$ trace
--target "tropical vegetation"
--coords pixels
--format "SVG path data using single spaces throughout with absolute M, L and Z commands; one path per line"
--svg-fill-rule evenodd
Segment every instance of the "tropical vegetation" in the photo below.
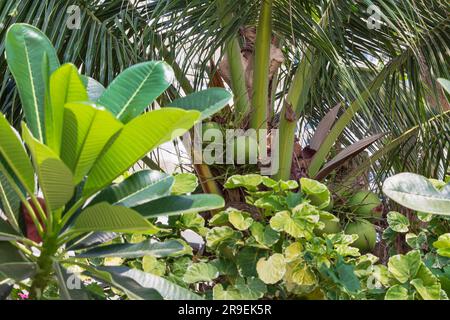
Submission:
M 425 1 L 271 0 L 170 0 L 24 1 L 0 1 L 0 277 L 0 299 L 213 299 L 217 300 L 296 299 L 325 299 L 448 300 L 450 289 L 450 145 L 449 2 L 438 0 Z

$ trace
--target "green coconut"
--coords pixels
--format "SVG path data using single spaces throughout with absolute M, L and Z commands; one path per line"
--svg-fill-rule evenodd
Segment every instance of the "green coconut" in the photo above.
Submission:
M 383 208 L 382 204 L 380 200 L 376 194 L 370 191 L 359 191 L 352 196 L 348 201 L 348 204 L 357 215 L 361 217 L 368 218 L 372 218 L 381 219 L 382 217 Z
M 363 253 L 369 252 L 373 251 L 376 243 L 376 239 L 377 233 L 374 225 L 368 221 L 363 219 L 361 219 L 354 222 L 349 223 L 345 229 L 345 233 L 350 235 L 351 234 L 357 234 L 358 238 L 351 246 L 358 248 Z

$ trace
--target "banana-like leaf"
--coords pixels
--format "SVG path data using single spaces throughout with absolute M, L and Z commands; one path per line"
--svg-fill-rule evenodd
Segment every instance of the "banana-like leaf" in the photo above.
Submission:
M 343 150 L 330 161 L 319 171 L 315 177 L 316 180 L 321 180 L 334 170 L 343 164 L 349 159 L 357 155 L 386 134 L 378 134 L 363 139 L 347 147 Z
M 32 26 L 27 24 L 14 24 L 7 31 L 5 46 L 8 66 L 13 75 L 19 91 L 22 107 L 28 124 L 32 133 L 41 142 L 45 142 L 45 118 L 44 114 L 45 84 L 47 82 L 42 65 L 44 59 L 48 59 L 48 66 L 50 73 L 57 69 L 59 64 L 56 52 L 50 41 L 43 32 Z
M 107 88 L 97 102 L 109 109 L 117 118 L 126 123 L 142 113 L 150 104 L 168 88 L 174 79 L 174 74 L 172 69 L 167 63 L 160 61 L 151 61 L 134 65 L 119 74 Z
M 58 155 L 60 154 L 63 125 L 64 115 L 64 106 L 66 103 L 73 102 L 88 101 L 88 96 L 86 90 L 76 67 L 72 64 L 64 64 L 51 74 L 50 79 L 50 102 L 49 115 L 46 114 L 46 122 L 45 124 L 47 145 Z
M 159 258 L 168 256 L 183 251 L 185 248 L 179 241 L 171 240 L 164 242 L 156 242 L 152 243 L 150 239 L 139 243 L 115 244 L 98 247 L 87 251 L 77 255 L 80 258 L 88 258 L 97 257 L 102 258 L 109 257 L 136 258 L 148 255 Z
M 390 198 L 401 205 L 407 208 L 421 212 L 435 214 L 450 215 L 450 184 L 447 184 L 441 191 L 437 190 L 429 180 L 423 176 L 411 173 L 400 173 L 385 180 L 383 187 L 383 192 Z
M 107 272 L 110 276 L 110 283 L 117 286 L 118 285 L 133 299 L 146 299 L 148 292 L 156 291 L 164 300 L 202 300 L 202 298 L 188 290 L 173 283 L 161 277 L 135 269 L 131 269 L 126 267 L 99 267 L 98 270 Z
M 50 208 L 51 211 L 62 207 L 71 199 L 74 192 L 73 176 L 70 170 L 56 154 L 56 153 L 33 137 L 27 126 L 23 122 L 22 129 L 23 138 L 31 152 L 32 156 L 39 179 L 39 184 L 43 191 L 44 197 Z
M 0 114 L 0 156 L 6 163 L 26 189 L 29 192 L 34 192 L 35 183 L 34 178 L 34 172 L 33 167 L 24 147 L 18 135 L 15 131 L 9 124 L 3 115 L 4 114 Z
M 114 206 L 104 202 L 88 207 L 80 213 L 66 231 L 66 233 L 83 233 L 95 231 L 119 232 L 128 233 L 135 233 L 150 234 L 154 233 L 157 229 L 141 215 L 133 210 L 122 206 Z
M 90 170 L 107 143 L 117 132 L 123 128 L 123 124 L 119 121 L 108 111 L 91 103 L 83 102 L 85 103 L 76 102 L 78 103 L 69 103 L 65 105 L 64 121 L 63 138 L 62 137 L 63 144 L 61 148 L 61 158 L 71 170 L 74 175 L 74 183 L 78 184 Z
M 37 268 L 36 264 L 25 260 L 17 248 L 8 242 L 0 242 L 0 278 L 2 277 L 12 279 L 18 281 L 25 279 L 31 276 L 36 272 Z
M 99 82 L 96 80 L 92 78 L 87 76 L 81 75 L 81 78 L 85 87 L 86 88 L 89 100 L 95 102 L 101 97 L 105 90 L 104 86 Z
M 136 207 L 133 207 L 134 210 L 140 213 L 145 217 L 148 218 L 160 216 L 167 216 L 199 212 L 218 209 L 224 207 L 225 204 L 223 198 L 214 194 L 194 194 L 196 195 L 173 196 L 169 196 L 145 203 Z
M 131 167 L 135 163 L 152 150 L 161 144 L 181 135 L 191 128 L 200 117 L 200 113 L 196 111 L 185 111 L 180 109 L 170 108 L 165 108 L 141 115 L 125 125 L 114 141 L 110 144 L 108 149 L 102 153 L 95 163 L 87 179 L 83 192 L 84 195 L 91 195 L 110 184 L 116 178 Z
M 85 289 L 85 288 L 80 278 L 74 273 L 70 273 L 63 267 L 58 263 L 54 261 L 53 268 L 55 271 L 58 281 L 60 299 L 65 300 L 89 300 L 89 296 Z
M 170 195 L 172 186 L 174 183 L 174 177 L 168 174 L 162 172 L 151 170 L 143 170 L 135 173 L 120 183 L 113 185 L 101 191 L 90 203 L 89 206 L 104 201 L 111 204 L 120 205 L 127 207 L 133 207 L 149 201 Z
M 203 120 L 210 117 L 214 114 L 219 111 L 229 103 L 232 98 L 232 94 L 226 90 L 222 88 L 211 88 L 203 91 L 196 92 L 188 95 L 188 96 L 173 100 L 173 101 L 166 106 L 170 107 L 174 107 L 183 109 L 188 110 L 196 110 L 201 112 L 201 120 Z

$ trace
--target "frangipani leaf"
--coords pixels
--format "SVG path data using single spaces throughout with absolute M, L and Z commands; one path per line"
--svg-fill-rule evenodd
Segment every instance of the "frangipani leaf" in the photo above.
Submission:
M 33 137 L 27 126 L 23 122 L 22 129 L 23 138 L 31 152 L 36 170 L 39 178 L 39 184 L 42 189 L 45 199 L 51 210 L 59 209 L 67 203 L 71 199 L 74 192 L 73 176 L 70 170 L 56 154 L 56 153 Z
M 133 207 L 171 194 L 171 189 L 175 178 L 168 174 L 162 172 L 151 170 L 143 170 L 135 173 L 120 183 L 113 185 L 101 191 L 90 203 L 90 205 L 105 201 L 111 204 L 120 205 L 127 207 Z
M 45 142 L 45 118 L 44 113 L 45 85 L 47 82 L 42 65 L 45 58 L 48 62 L 48 67 L 51 74 L 59 65 L 56 51 L 50 41 L 43 32 L 33 26 L 27 24 L 15 23 L 7 30 L 5 47 L 8 66 L 15 79 L 20 95 L 22 107 L 28 125 L 33 135 L 41 142 Z
M 117 132 L 123 128 L 123 124 L 116 120 L 112 114 L 103 108 L 87 102 L 78 102 L 65 104 L 64 113 L 63 145 L 61 147 L 61 158 L 71 170 L 74 175 L 74 184 L 80 183 L 90 170 L 107 143 Z
M 105 271 L 109 273 L 110 277 L 108 282 L 112 283 L 122 289 L 133 299 L 148 299 L 147 293 L 156 292 L 164 299 L 169 300 L 201 300 L 202 298 L 188 290 L 177 285 L 161 277 L 140 271 L 136 269 L 130 269 L 126 267 L 99 267 L 99 271 Z
M 0 241 L 7 241 L 20 239 L 21 237 L 17 232 L 17 231 L 13 229 L 9 223 L 2 218 L 0 216 Z
M 210 88 L 203 91 L 196 92 L 182 98 L 176 99 L 169 103 L 168 107 L 174 107 L 183 109 L 188 110 L 196 110 L 201 112 L 201 120 L 203 120 L 210 117 L 214 114 L 219 111 L 229 103 L 232 98 L 232 94 L 226 90 L 222 88 Z
M 132 208 L 147 218 L 162 216 L 169 216 L 174 215 L 200 212 L 222 208 L 225 204 L 223 198 L 217 195 L 211 194 L 193 194 L 195 195 L 175 196 L 170 196 L 151 201 Z
M 146 154 L 161 144 L 171 140 L 183 134 L 192 127 L 198 119 L 200 114 L 195 111 L 185 111 L 178 109 L 167 108 L 145 113 L 126 124 L 117 137 L 101 155 L 95 163 L 90 173 L 83 190 L 83 195 L 90 195 L 103 188 L 128 169 Z
M 66 103 L 88 101 L 88 96 L 86 90 L 79 75 L 76 67 L 72 64 L 64 64 L 51 74 L 50 79 L 50 103 L 51 107 L 46 109 L 51 112 L 45 115 L 46 119 L 45 125 L 47 145 L 58 155 L 60 155 L 64 118 L 64 106 Z
M 3 159 L 26 189 L 30 192 L 34 192 L 35 185 L 34 174 L 34 169 L 22 143 L 20 140 L 18 135 L 15 131 L 9 124 L 4 115 L 0 113 L 0 158 Z
M 107 88 L 98 100 L 99 104 L 104 106 L 118 118 L 123 122 L 126 123 L 142 113 L 152 102 L 166 90 L 174 80 L 174 76 L 172 68 L 166 63 L 162 61 L 151 61 L 134 65 L 119 74 Z
M 383 192 L 391 199 L 405 207 L 417 211 L 436 214 L 450 215 L 450 184 L 448 184 L 440 191 L 436 189 L 430 181 L 424 177 L 413 173 L 401 173 L 385 180 L 383 187 Z
M 21 200 L 19 196 L 13 188 L 13 187 L 4 174 L 0 171 L 0 209 L 5 215 L 7 219 L 13 228 L 19 231 L 19 217 L 21 205 Z M 22 190 L 18 191 L 22 193 Z M 18 187 L 21 185 L 17 185 Z
M 128 208 L 121 206 L 114 206 L 104 202 L 86 208 L 86 209 L 81 212 L 73 223 L 66 231 L 70 233 L 82 233 L 96 231 L 123 232 L 124 233 L 153 233 L 157 231 L 155 227 L 141 216 L 140 214 Z
M 184 246 L 179 241 L 171 240 L 164 242 L 152 242 L 148 240 L 138 243 L 113 244 L 94 248 L 77 255 L 77 257 L 83 258 L 102 257 L 102 258 L 109 257 L 134 258 L 142 257 L 148 255 L 156 257 L 166 257 L 180 252 L 184 250 Z
M 27 261 L 22 255 L 18 249 L 10 243 L 2 241 L 0 243 L 0 278 L 7 278 L 12 279 L 16 281 L 20 281 L 34 275 L 37 270 L 37 266 L 35 263 Z
M 76 273 L 71 273 L 58 263 L 56 261 L 53 265 L 54 270 L 58 280 L 59 295 L 62 300 L 89 300 L 89 296 L 85 290 L 84 285 Z

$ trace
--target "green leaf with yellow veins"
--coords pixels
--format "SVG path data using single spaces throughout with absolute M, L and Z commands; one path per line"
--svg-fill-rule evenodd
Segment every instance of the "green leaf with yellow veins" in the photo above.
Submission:
M 420 279 L 412 279 L 411 283 L 419 294 L 423 300 L 440 300 L 441 285 L 438 283 L 432 284 L 434 285 L 426 286 L 424 285 L 422 280 Z
M 275 253 L 266 260 L 265 258 L 261 258 L 257 263 L 256 267 L 259 278 L 266 284 L 274 284 L 282 279 L 286 271 L 286 260 L 282 254 Z
M 279 181 L 279 187 L 281 190 L 282 191 L 290 190 L 298 188 L 298 183 L 294 180 L 289 180 L 287 181 Z
M 450 233 L 447 233 L 440 236 L 439 236 L 438 240 L 433 243 L 433 245 L 437 250 L 438 248 L 437 253 L 442 256 L 450 258 Z
M 311 203 L 312 204 L 319 207 L 321 209 L 326 208 L 330 204 L 331 198 L 331 194 L 327 187 L 323 184 L 317 181 L 311 179 L 305 178 L 300 179 L 301 188 L 302 192 L 306 194 L 308 199 L 310 199 Z
M 415 277 L 415 279 L 419 279 L 422 281 L 423 285 L 427 287 L 435 284 L 439 282 L 438 278 L 432 273 L 430 269 L 429 270 L 423 262 L 422 262 L 417 273 Z
M 216 227 L 208 231 L 207 235 L 206 236 L 207 246 L 211 248 L 212 249 L 214 249 L 223 242 L 228 239 L 238 239 L 241 237 L 240 233 L 227 226 L 222 226 L 224 227 Z
M 336 244 L 350 245 L 355 242 L 358 238 L 358 235 L 354 234 L 349 235 L 342 232 L 335 234 L 327 234 L 326 237 L 328 239 L 333 243 Z
M 379 264 L 378 264 L 373 267 L 373 277 L 385 287 L 390 287 L 391 283 L 392 285 L 393 280 L 390 276 L 390 274 L 387 267 L 383 265 Z
M 388 269 L 391 274 L 401 283 L 405 283 L 409 280 L 413 279 L 416 275 L 421 265 L 421 261 L 420 252 L 415 250 L 416 251 L 412 251 L 405 255 L 398 255 L 392 256 L 389 260 L 388 265 Z
M 277 213 L 271 218 L 270 223 L 271 228 L 275 230 L 280 232 L 284 231 L 295 238 L 308 237 L 309 235 L 307 230 L 305 230 L 304 221 L 298 219 L 294 219 L 291 215 L 289 211 L 282 211 Z
M 239 290 L 233 287 L 229 288 L 226 291 L 223 287 L 222 284 L 216 284 L 213 288 L 213 299 L 216 300 L 241 300 L 242 298 L 240 293 Z
M 311 270 L 305 262 L 299 259 L 289 263 L 287 266 L 286 271 L 284 278 L 285 279 L 287 288 L 291 287 L 292 285 L 306 287 L 310 289 L 315 286 L 317 282 L 317 278 L 315 274 Z M 290 291 L 292 290 L 287 289 Z
M 253 220 L 249 214 L 245 212 L 238 210 L 230 210 L 228 214 L 228 219 L 231 224 L 237 229 L 242 231 L 246 230 L 252 225 L 253 221 Z
M 307 203 L 301 203 L 292 210 L 293 214 L 292 216 L 306 221 L 310 223 L 314 224 L 318 223 L 320 219 L 320 213 L 322 212 L 315 207 Z
M 280 238 L 280 234 L 269 226 L 270 225 L 265 226 L 261 223 L 259 222 L 253 222 L 253 223 L 250 228 L 251 233 L 257 242 L 265 246 L 270 247 L 276 243 L 279 239 Z
M 208 221 L 209 225 L 214 226 L 223 226 L 229 224 L 228 216 L 228 212 L 226 211 L 222 211 L 216 214 Z
M 262 180 L 263 185 L 267 187 L 273 189 L 276 185 L 277 187 L 278 182 L 266 176 L 264 176 L 263 175 Z
M 350 256 L 357 257 L 361 255 L 358 248 L 353 247 L 343 244 L 336 244 L 335 247 L 336 252 L 340 255 L 344 257 Z
M 283 204 L 281 201 L 281 197 L 276 195 L 268 195 L 261 198 L 260 198 L 254 202 L 254 206 L 258 208 L 260 208 L 275 211 L 280 211 L 285 209 Z
M 188 228 L 195 227 L 202 227 L 205 225 L 205 221 L 204 218 L 197 213 L 189 213 L 187 214 L 182 214 L 180 218 L 180 220 L 183 224 L 185 226 Z
M 387 214 L 387 219 L 388 223 L 392 230 L 393 230 L 400 233 L 405 233 L 409 231 L 409 221 L 407 217 L 397 212 L 393 211 L 392 211 Z
M 253 247 L 245 247 L 240 250 L 236 257 L 236 263 L 239 273 L 243 277 L 252 277 L 257 275 L 256 265 L 260 258 L 265 256 L 265 250 L 260 249 Z
M 427 236 L 425 232 L 421 232 L 417 235 L 413 233 L 407 233 L 405 237 L 405 240 L 408 245 L 413 249 L 421 249 L 426 243 L 427 245 Z
M 299 242 L 295 242 L 291 244 L 284 250 L 284 254 L 287 262 L 291 262 L 291 261 L 295 260 L 301 256 L 303 249 L 303 247 L 301 243 Z
M 428 213 L 418 212 L 417 213 L 418 219 L 421 221 L 425 222 L 429 222 L 433 219 L 433 215 Z
M 385 295 L 385 300 L 407 300 L 409 299 L 408 290 L 400 285 L 394 285 L 388 289 Z
M 142 260 L 142 267 L 144 272 L 150 273 L 158 276 L 162 276 L 165 274 L 166 270 L 166 266 L 165 262 L 157 259 L 156 257 L 152 256 L 144 256 Z
M 267 286 L 258 278 L 253 277 L 251 278 L 247 278 L 247 281 L 241 278 L 237 279 L 237 280 L 234 286 L 239 292 L 241 299 L 246 300 L 256 300 L 262 298 L 267 291 Z
M 173 176 L 174 178 L 174 183 L 172 187 L 172 192 L 171 190 L 172 195 L 180 195 L 194 192 L 196 189 L 198 185 L 198 180 L 195 174 L 189 173 L 181 173 Z
M 236 175 L 232 176 L 227 180 L 225 184 L 224 183 L 225 188 L 230 189 L 241 187 L 243 187 L 251 191 L 256 191 L 258 186 L 262 183 L 262 176 L 254 174 L 251 174 L 247 175 Z
M 196 263 L 189 266 L 184 275 L 183 280 L 187 283 L 208 282 L 213 280 L 219 276 L 219 272 L 217 268 L 213 265 L 209 263 L 199 262 L 201 263 Z

